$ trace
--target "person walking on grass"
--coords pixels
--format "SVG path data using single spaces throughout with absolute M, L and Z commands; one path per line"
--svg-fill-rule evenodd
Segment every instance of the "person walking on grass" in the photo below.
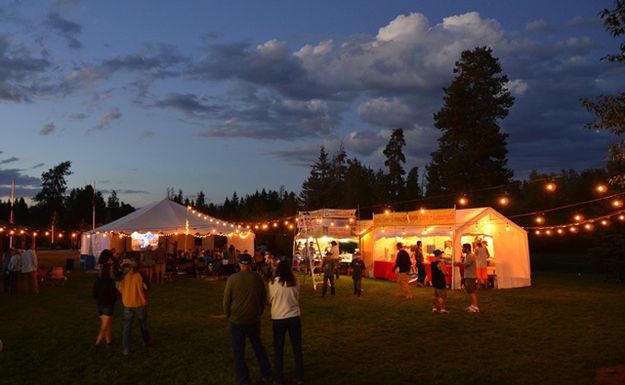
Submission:
M 150 284 L 144 274 L 140 271 L 136 262 L 130 259 L 122 260 L 122 267 L 124 268 L 125 274 L 119 285 L 118 289 L 121 294 L 124 310 L 122 347 L 124 355 L 128 355 L 131 348 L 131 329 L 134 318 L 138 319 L 144 346 L 148 346 L 151 342 L 151 338 L 148 327 L 147 293 L 150 289 Z
M 251 384 L 250 374 L 245 361 L 245 346 L 246 338 L 249 339 L 258 361 L 263 379 L 267 383 L 271 383 L 272 373 L 266 350 L 260 338 L 260 320 L 267 298 L 266 289 L 262 277 L 251 269 L 252 257 L 248 254 L 240 254 L 239 259 L 240 272 L 231 275 L 226 282 L 223 299 L 224 314 L 229 321 L 229 328 L 233 353 L 235 372 L 238 384 L 243 385 Z
M 299 297 L 300 285 L 293 274 L 287 261 L 281 261 L 278 265 L 274 277 L 268 286 L 268 301 L 271 305 L 271 314 L 273 329 L 273 336 L 275 356 L 274 363 L 274 385 L 281 385 L 284 383 L 283 368 L 283 356 L 285 340 L 285 336 L 288 332 L 292 347 L 295 364 L 295 378 L 298 385 L 303 384 L 304 370 L 303 365 L 301 320 L 300 316 Z
M 476 281 L 477 277 L 476 260 L 471 248 L 471 244 L 465 243 L 462 247 L 462 251 L 464 258 L 462 262 L 453 263 L 456 267 L 464 267 L 465 290 L 469 295 L 472 303 L 464 310 L 475 313 L 480 311 L 478 304 L 476 292 Z
M 100 277 L 95 282 L 92 291 L 92 295 L 95 300 L 98 314 L 101 320 L 101 325 L 99 333 L 96 340 L 95 347 L 98 348 L 104 339 L 108 348 L 112 345 L 111 339 L 113 314 L 118 292 L 115 286 L 115 283 L 111 275 L 111 265 L 106 264 L 102 266 Z
M 412 294 L 409 287 L 408 276 L 411 266 L 411 262 L 409 254 L 403 249 L 403 245 L 400 241 L 396 245 L 397 252 L 395 264 L 392 271 L 398 273 L 397 281 L 398 285 L 397 290 L 397 295 L 409 299 L 413 298 Z
M 433 251 L 434 259 L 431 264 L 431 282 L 434 290 L 432 298 L 432 312 L 448 313 L 445 307 L 445 302 L 447 295 L 446 279 L 447 271 L 446 273 L 444 262 L 441 258 L 443 251 L 439 250 Z
M 361 259 L 360 252 L 356 251 L 353 255 L 353 259 L 350 264 L 350 268 L 352 276 L 354 287 L 354 295 L 361 296 L 362 290 L 362 274 L 365 269 L 365 262 Z

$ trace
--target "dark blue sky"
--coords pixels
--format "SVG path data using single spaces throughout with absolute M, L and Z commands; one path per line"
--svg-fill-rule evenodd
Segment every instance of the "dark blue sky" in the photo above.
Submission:
M 190 197 L 202 189 L 210 200 L 220 203 L 235 190 L 242 195 L 262 188 L 299 190 L 322 144 L 333 154 L 342 142 L 349 153 L 375 168 L 383 166 L 382 150 L 393 128 L 404 127 L 407 143 L 408 167 L 419 166 L 422 173 L 440 133 L 432 125 L 432 114 L 442 107 L 442 89 L 451 82 L 453 65 L 463 50 L 490 45 L 510 80 L 510 89 L 517 100 L 501 127 L 509 136 L 509 165 L 521 179 L 533 169 L 545 172 L 603 166 L 610 136 L 582 128 L 592 117 L 583 110 L 579 99 L 624 90 L 624 69 L 599 60 L 603 55 L 617 51 L 618 43 L 605 32 L 597 15 L 602 8 L 614 6 L 612 1 L 257 1 L 106 1 L 59 0 L 47 2 L 4 1 L 0 3 L 0 129 L 0 197 L 6 197 L 11 176 L 16 176 L 18 195 L 31 196 L 38 191 L 40 173 L 65 160 L 73 161 L 70 188 L 96 182 L 101 191 L 117 190 L 122 199 L 138 207 L 165 196 L 167 187 L 181 188 Z

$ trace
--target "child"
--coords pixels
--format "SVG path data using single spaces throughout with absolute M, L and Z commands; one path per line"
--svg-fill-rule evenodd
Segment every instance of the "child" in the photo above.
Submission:
M 445 269 L 445 265 L 440 256 L 444 253 L 440 250 L 436 250 L 432 253 L 434 254 L 434 259 L 431 264 L 431 282 L 434 289 L 432 300 L 432 312 L 449 313 L 445 308 L 445 302 L 447 294 L 446 281 L 446 277 L 447 273 Z
M 358 251 L 353 254 L 353 259 L 350 265 L 350 269 L 352 274 L 352 278 L 354 286 L 354 294 L 360 297 L 361 295 L 361 291 L 362 273 L 365 269 L 365 264 L 360 257 L 360 253 Z

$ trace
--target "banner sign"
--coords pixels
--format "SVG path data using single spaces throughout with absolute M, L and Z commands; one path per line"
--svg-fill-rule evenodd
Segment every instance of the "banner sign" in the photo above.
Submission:
M 378 214 L 373 215 L 374 227 L 397 226 L 421 226 L 444 225 L 455 225 L 455 209 L 451 209 L 442 209 L 426 210 L 422 212 L 419 210 L 407 212 L 397 212 Z
M 297 215 L 297 223 L 298 231 L 315 237 L 319 237 L 325 235 L 333 237 L 350 237 L 353 233 L 353 229 L 356 224 L 354 217 L 356 209 L 321 209 L 319 210 L 300 212 Z

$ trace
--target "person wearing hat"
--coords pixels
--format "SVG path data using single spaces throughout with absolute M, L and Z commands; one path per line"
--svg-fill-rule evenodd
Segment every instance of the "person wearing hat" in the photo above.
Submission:
M 249 339 L 259 364 L 263 381 L 270 383 L 272 376 L 272 371 L 265 348 L 260 338 L 260 318 L 264 310 L 267 296 L 265 285 L 261 276 L 251 269 L 252 257 L 246 253 L 238 256 L 240 271 L 230 276 L 227 280 L 223 298 L 223 306 L 226 317 L 229 321 L 229 325 L 236 377 L 238 384 L 251 384 L 249 371 L 245 361 L 245 340 Z
M 331 252 L 327 252 L 322 265 L 323 275 L 324 273 L 323 279 L 322 296 L 326 296 L 325 295 L 327 291 L 328 285 L 330 285 L 331 295 L 335 296 L 335 291 L 334 272 L 337 261 L 333 256 Z
M 434 259 L 431 263 L 431 282 L 434 290 L 432 298 L 432 312 L 448 313 L 445 307 L 445 302 L 447 294 L 446 291 L 446 273 L 444 261 L 441 258 L 443 251 L 437 249 L 433 252 L 434 256 Z
M 131 346 L 131 329 L 134 318 L 138 319 L 144 346 L 148 346 L 151 342 L 151 338 L 148 327 L 147 293 L 150 289 L 150 284 L 146 277 L 139 269 L 139 267 L 134 259 L 124 259 L 121 264 L 125 274 L 119 285 L 118 290 L 121 294 L 123 309 L 123 321 L 122 344 L 123 354 L 128 356 Z

